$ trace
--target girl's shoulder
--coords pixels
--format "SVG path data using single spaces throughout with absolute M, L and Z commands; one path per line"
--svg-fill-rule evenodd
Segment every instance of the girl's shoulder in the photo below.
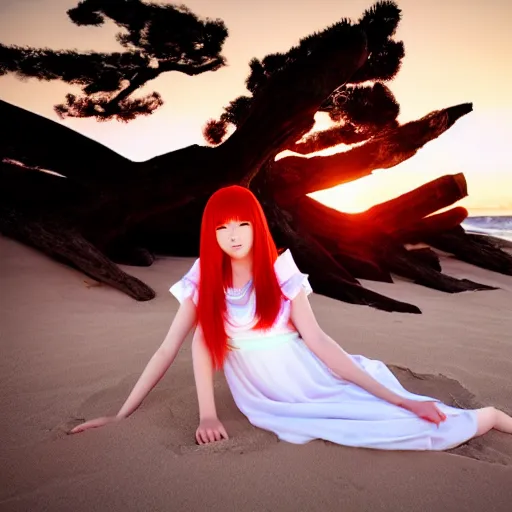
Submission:
M 307 295 L 313 292 L 308 280 L 308 274 L 302 273 L 295 263 L 290 249 L 287 249 L 279 255 L 274 264 L 274 268 L 277 279 L 283 293 L 289 300 L 293 300 L 302 288 L 305 290 Z
M 181 304 L 187 298 L 191 297 L 194 303 L 197 305 L 198 299 L 198 288 L 200 272 L 200 260 L 198 257 L 191 267 L 181 279 L 169 288 L 170 293 L 174 295 Z

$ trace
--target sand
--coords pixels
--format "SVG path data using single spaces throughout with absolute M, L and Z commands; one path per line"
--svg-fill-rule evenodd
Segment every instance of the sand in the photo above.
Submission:
M 213 445 L 197 446 L 194 439 L 198 418 L 189 339 L 171 368 L 133 416 L 117 424 L 70 436 L 66 433 L 83 419 L 116 413 L 166 333 L 179 304 L 167 289 L 187 271 L 194 259 L 160 257 L 151 268 L 122 267 L 155 288 L 158 297 L 142 304 L 105 285 L 91 286 L 92 280 L 15 241 L 0 236 L 1 341 L 0 370 L 0 454 L 0 511 L 295 511 L 508 511 L 512 509 L 512 437 L 494 431 L 450 452 L 392 452 L 342 447 L 318 440 L 302 446 L 279 442 L 273 434 L 252 427 L 236 408 L 221 373 L 215 379 L 218 412 L 232 438 Z M 335 301 L 313 293 L 310 300 L 321 326 L 349 352 L 382 360 L 389 364 L 407 388 L 463 407 L 495 405 L 512 414 L 512 279 L 443 256 L 442 266 L 448 274 L 498 286 L 499 290 L 448 295 L 398 279 L 395 284 L 364 282 L 372 289 L 419 305 L 423 315 L 392 314 Z

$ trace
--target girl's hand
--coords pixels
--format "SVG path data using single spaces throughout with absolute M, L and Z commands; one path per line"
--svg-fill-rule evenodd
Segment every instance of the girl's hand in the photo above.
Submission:
M 220 421 L 216 418 L 207 418 L 202 420 L 201 419 L 199 426 L 196 431 L 196 440 L 198 444 L 206 444 L 212 442 L 219 441 L 222 439 L 229 439 L 228 435 L 224 427 Z
M 434 423 L 438 425 L 442 422 L 446 420 L 446 415 L 436 406 L 435 402 L 426 402 L 411 400 L 407 400 L 403 403 L 402 407 L 410 411 L 419 417 L 430 422 Z
M 80 424 L 72 429 L 69 433 L 73 434 L 78 433 L 84 431 L 88 429 L 100 427 L 110 423 L 114 423 L 119 421 L 121 419 L 114 416 L 110 416 L 106 417 L 101 417 L 90 420 Z

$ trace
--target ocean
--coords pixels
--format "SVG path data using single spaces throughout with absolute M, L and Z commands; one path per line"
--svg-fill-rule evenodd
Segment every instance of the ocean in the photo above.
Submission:
M 462 223 L 462 227 L 468 232 L 485 234 L 497 237 L 510 241 L 512 241 L 512 216 L 473 216 L 468 218 Z

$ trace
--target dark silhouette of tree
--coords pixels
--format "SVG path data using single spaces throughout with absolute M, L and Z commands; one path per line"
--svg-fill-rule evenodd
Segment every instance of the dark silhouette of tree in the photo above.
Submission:
M 50 49 L 0 45 L 0 74 L 14 73 L 21 77 L 34 77 L 40 80 L 61 80 L 67 83 L 82 86 L 83 96 L 68 94 L 65 103 L 55 106 L 56 113 L 61 117 L 94 117 L 101 121 L 115 119 L 127 122 L 140 115 L 148 115 L 164 103 L 159 93 L 153 92 L 143 97 L 131 98 L 132 93 L 163 73 L 174 71 L 194 75 L 209 71 L 214 71 L 225 65 L 225 59 L 220 53 L 228 32 L 222 20 L 201 20 L 184 6 L 145 3 L 140 0 L 83 0 L 74 8 L 66 11 L 72 22 L 80 26 L 86 25 L 101 26 L 108 18 L 123 30 L 115 37 L 126 51 L 111 53 L 79 52 L 71 50 L 54 51 Z
M 330 129 L 314 133 L 301 142 L 291 140 L 284 148 L 303 154 L 314 152 L 340 144 L 351 144 L 363 141 L 388 129 L 396 128 L 399 106 L 393 94 L 382 82 L 392 80 L 398 72 L 405 53 L 403 42 L 393 40 L 400 18 L 400 10 L 391 2 L 379 2 L 374 6 L 367 10 L 358 22 L 358 26 L 363 29 L 366 35 L 368 56 L 364 63 L 346 82 L 335 89 L 321 104 L 318 111 L 327 113 L 335 125 Z M 276 73 L 282 72 L 291 65 L 304 66 L 305 72 L 311 53 L 323 45 L 335 44 L 339 31 L 344 29 L 343 20 L 329 29 L 302 39 L 299 45 L 290 49 L 286 54 L 279 53 L 268 55 L 261 60 L 254 58 L 250 63 L 251 72 L 245 82 L 251 96 L 239 96 L 227 106 L 219 121 L 209 120 L 204 130 L 205 139 L 211 144 L 216 145 L 222 141 L 230 124 L 236 127 L 243 123 L 246 115 L 250 110 L 254 97 Z
M 309 274 L 314 290 L 331 298 L 391 311 L 419 313 L 416 306 L 378 294 L 362 286 L 358 278 L 392 282 L 392 274 L 403 276 L 419 284 L 450 293 L 491 287 L 442 274 L 438 256 L 429 248 L 409 249 L 408 244 L 424 243 L 486 268 L 512 275 L 512 257 L 491 242 L 466 234 L 460 225 L 468 213 L 461 206 L 435 214 L 468 194 L 464 174 L 446 175 L 357 215 L 335 211 L 309 198 L 307 194 L 369 175 L 376 169 L 390 168 L 409 158 L 473 109 L 468 103 L 441 109 L 402 125 L 397 122 L 398 104 L 385 83 L 396 75 L 404 55 L 403 43 L 392 40 L 401 15 L 396 3 L 382 0 L 366 11 L 356 24 L 345 19 L 303 39 L 288 52 L 251 60 L 251 72 L 246 82 L 249 93 L 229 103 L 220 119 L 207 121 L 204 134 L 213 147 L 195 145 L 141 162 L 132 162 L 63 126 L 0 101 L 0 113 L 5 133 L 0 140 L 0 231 L 140 300 L 150 300 L 156 293 L 144 283 L 121 270 L 116 264 L 151 265 L 155 252 L 178 255 L 197 255 L 201 214 L 208 197 L 219 187 L 236 183 L 249 187 L 260 199 L 279 247 L 290 247 L 301 270 Z M 128 30 L 120 39 L 128 47 L 127 58 L 148 59 L 149 54 L 172 67 L 183 66 L 190 71 L 223 64 L 217 54 L 226 33 L 221 21 L 215 22 L 207 60 L 196 42 L 205 38 L 201 23 L 195 25 L 201 37 L 185 29 L 179 39 L 174 32 L 169 38 L 151 17 L 155 13 L 194 16 L 183 8 L 161 11 L 135 0 L 123 2 L 84 2 L 70 12 L 73 20 L 83 23 L 99 23 L 106 15 Z M 67 69 L 60 56 L 39 61 L 11 48 L 12 55 L 26 55 L 28 60 L 0 58 L 5 70 L 29 69 L 37 75 L 87 79 L 86 87 L 100 87 L 93 76 L 101 76 L 112 56 L 97 57 L 83 56 L 85 69 L 80 76 L 73 56 Z M 311 134 L 316 112 L 327 112 L 334 123 L 333 129 Z M 108 94 L 114 110 L 124 108 L 114 79 L 109 93 L 104 86 L 91 94 Z M 355 144 L 353 148 L 328 156 L 310 156 L 314 151 L 340 144 Z M 130 92 L 137 88 L 137 75 L 145 77 L 149 67 L 131 63 L 137 74 L 130 75 Z M 171 40 L 186 51 L 188 62 L 163 42 Z M 296 154 L 276 159 L 286 148 Z M 62 147 L 73 148 L 73 153 L 61 151 Z M 113 72 L 123 68 L 113 63 Z M 227 138 L 229 125 L 235 128 Z

